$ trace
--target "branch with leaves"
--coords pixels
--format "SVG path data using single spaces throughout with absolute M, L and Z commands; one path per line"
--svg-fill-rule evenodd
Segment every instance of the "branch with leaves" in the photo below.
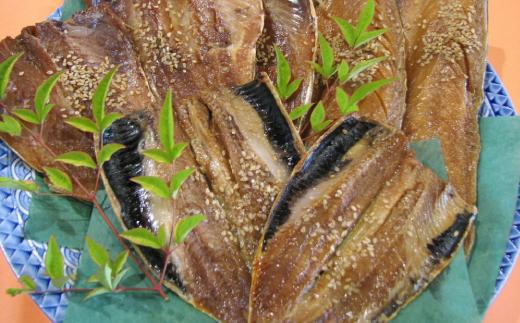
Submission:
M 20 278 L 23 288 L 12 288 L 7 290 L 8 294 L 15 296 L 24 293 L 39 294 L 63 292 L 80 292 L 87 293 L 86 298 L 110 292 L 139 291 L 153 291 L 159 293 L 165 300 L 167 297 L 162 285 L 168 261 L 174 246 L 180 245 L 192 230 L 206 218 L 200 214 L 182 219 L 171 228 L 169 242 L 166 238 L 166 228 L 162 227 L 155 233 L 143 228 L 134 229 L 120 233 L 105 212 L 96 196 L 100 183 L 100 179 L 103 165 L 116 153 L 126 147 L 119 144 L 103 144 L 103 132 L 123 116 L 118 113 L 106 113 L 106 102 L 111 84 L 118 67 L 112 69 L 100 82 L 92 98 L 92 119 L 84 117 L 76 117 L 64 121 L 75 128 L 92 135 L 96 145 L 94 158 L 84 151 L 72 151 L 59 155 L 55 153 L 45 141 L 43 134 L 45 122 L 54 105 L 50 101 L 52 91 L 59 81 L 61 73 L 54 74 L 42 83 L 35 92 L 34 109 L 14 109 L 8 112 L 1 101 L 5 98 L 11 73 L 21 54 L 17 54 L 0 63 L 0 102 L 5 112 L 2 116 L 3 120 L 0 124 L 0 132 L 13 136 L 28 135 L 45 149 L 54 160 L 64 165 L 62 169 L 47 166 L 43 167 L 52 188 L 57 191 L 56 195 L 70 197 L 78 197 L 73 193 L 75 185 L 80 189 L 97 210 L 110 230 L 117 238 L 124 250 L 114 258 L 109 257 L 109 252 L 101 245 L 88 237 L 86 242 L 89 255 L 98 267 L 97 273 L 89 278 L 89 282 L 99 284 L 93 288 L 62 288 L 72 278 L 65 275 L 63 269 L 63 256 L 60 251 L 55 237 L 51 236 L 45 258 L 47 274 L 56 290 L 37 290 L 34 282 L 28 275 Z M 145 155 L 158 162 L 174 163 L 187 145 L 183 143 L 174 144 L 172 97 L 171 91 L 167 96 L 160 118 L 160 135 L 162 148 L 146 151 Z M 160 197 L 172 199 L 175 205 L 175 199 L 184 181 L 194 172 L 191 168 L 173 175 L 168 187 L 165 183 L 158 184 L 155 178 L 134 178 L 133 180 Z M 165 256 L 163 269 L 158 280 L 146 265 L 130 251 L 129 243 L 162 250 Z M 127 271 L 126 264 L 130 257 L 153 287 L 147 288 L 134 288 L 119 286 Z M 0 187 L 23 190 L 40 195 L 40 187 L 34 181 L 22 181 L 0 176 Z M 94 191 L 88 191 L 70 167 L 84 167 L 96 170 L 96 185 Z M 40 127 L 38 132 L 33 131 L 23 122 Z

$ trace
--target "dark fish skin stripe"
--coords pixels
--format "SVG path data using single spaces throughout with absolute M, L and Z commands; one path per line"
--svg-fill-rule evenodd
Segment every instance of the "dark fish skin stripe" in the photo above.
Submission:
M 300 155 L 296 148 L 294 138 L 287 120 L 280 109 L 275 98 L 266 84 L 258 79 L 234 89 L 235 94 L 240 96 L 255 108 L 256 111 L 263 121 L 265 132 L 272 146 L 280 152 L 285 163 L 292 169 L 300 161 Z
M 458 214 L 455 221 L 451 227 L 450 227 L 441 234 L 432 240 L 432 243 L 428 244 L 428 248 L 431 253 L 433 258 L 432 262 L 436 264 L 440 262 L 441 258 L 447 259 L 450 258 L 460 242 L 461 236 L 466 230 L 474 216 L 475 215 L 471 213 L 466 211 L 466 213 Z
M 115 143 L 124 144 L 126 148 L 114 154 L 110 160 L 104 164 L 104 170 L 111 187 L 121 207 L 121 213 L 125 226 L 129 229 L 141 227 L 154 230 L 153 218 L 150 215 L 150 207 L 148 199 L 149 195 L 141 186 L 129 180 L 134 177 L 143 175 L 143 156 L 139 153 L 138 149 L 143 137 L 143 133 L 141 127 L 137 121 L 130 118 L 120 119 L 113 123 L 111 127 L 105 131 L 103 139 L 105 144 Z M 164 257 L 162 253 L 156 250 L 148 248 L 140 247 L 140 249 L 156 272 L 160 273 L 164 261 Z M 184 292 L 186 291 L 179 276 L 176 273 L 171 263 L 167 268 L 166 274 L 166 278 L 171 281 Z
M 298 198 L 300 194 L 317 183 L 321 179 L 329 176 L 333 173 L 335 168 L 342 168 L 350 162 L 341 159 L 369 130 L 377 125 L 352 118 L 349 118 L 344 121 L 333 131 L 321 140 L 320 144 L 314 149 L 306 160 L 301 170 L 296 173 L 282 192 L 278 203 L 273 210 L 268 227 L 266 231 L 262 247 L 265 252 L 267 243 L 274 235 L 280 226 L 286 222 L 290 215 L 290 206 L 292 201 Z

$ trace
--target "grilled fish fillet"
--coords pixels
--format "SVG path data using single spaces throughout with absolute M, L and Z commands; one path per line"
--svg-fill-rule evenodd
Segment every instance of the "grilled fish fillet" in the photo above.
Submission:
M 254 264 L 249 318 L 251 322 L 358 322 L 388 320 L 401 308 L 426 287 L 447 264 L 465 236 L 474 217 L 475 210 L 456 194 L 452 186 L 443 182 L 416 160 L 409 148 L 406 138 L 401 132 L 376 123 L 350 118 L 341 122 L 320 140 L 311 150 L 307 158 L 297 165 L 287 185 L 279 196 L 271 212 L 266 230 Z
M 401 18 L 397 7 L 396 0 L 376 0 L 376 11 L 372 25 L 368 30 L 388 28 L 386 33 L 374 40 L 354 50 L 350 49 L 333 18 L 338 17 L 356 24 L 361 9 L 366 4 L 366 0 L 322 0 L 316 8 L 318 18 L 319 30 L 329 42 L 334 50 L 336 63 L 346 60 L 351 67 L 364 60 L 387 56 L 386 60 L 377 64 L 341 87 L 350 95 L 357 88 L 364 83 L 384 79 L 394 79 L 393 83 L 382 88 L 370 95 L 359 104 L 360 111 L 357 115 L 365 116 L 377 121 L 389 124 L 397 128 L 401 128 L 405 107 L 406 85 L 405 56 L 405 42 Z M 328 88 L 324 89 L 318 100 L 322 100 L 326 109 L 328 119 L 335 120 L 340 118 L 339 109 L 335 100 L 335 89 L 338 84 L 337 82 Z
M 311 102 L 314 83 L 314 72 L 310 63 L 315 60 L 317 39 L 317 20 L 312 0 L 264 0 L 265 22 L 262 34 L 257 46 L 257 71 L 267 73 L 272 80 L 276 80 L 277 61 L 275 56 L 274 45 L 278 46 L 285 56 L 291 68 L 293 79 L 303 79 L 299 89 L 285 104 L 289 112 L 296 107 Z
M 400 0 L 399 4 L 405 26 L 407 42 L 407 66 L 408 80 L 407 109 L 403 125 L 404 132 L 413 140 L 427 139 L 436 137 L 440 138 L 450 182 L 461 196 L 470 204 L 476 204 L 476 175 L 480 149 L 480 144 L 477 114 L 483 100 L 483 87 L 485 68 L 487 25 L 487 6 L 485 0 L 465 0 L 449 1 L 445 0 L 423 1 Z

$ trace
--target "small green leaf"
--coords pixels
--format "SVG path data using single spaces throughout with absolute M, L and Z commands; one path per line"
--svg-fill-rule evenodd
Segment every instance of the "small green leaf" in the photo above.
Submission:
M 127 273 L 130 270 L 127 268 L 117 273 L 114 278 L 112 282 L 113 289 L 116 289 L 119 285 L 121 281 Z
M 65 153 L 57 157 L 55 160 L 61 162 L 75 166 L 80 167 L 87 167 L 92 169 L 96 169 L 96 164 L 92 158 L 91 156 L 84 152 L 76 151 L 71 152 Z
M 159 228 L 157 234 L 157 238 L 159 243 L 163 248 L 167 247 L 166 244 L 167 243 L 166 238 L 166 228 L 165 224 L 162 224 Z
M 45 255 L 45 265 L 47 273 L 50 278 L 54 280 L 58 280 L 64 277 L 64 260 L 54 235 L 51 235 L 48 242 L 48 247 L 47 251 Z M 62 287 L 60 286 L 56 286 L 57 288 Z
M 122 118 L 123 116 L 122 114 L 118 113 L 109 113 L 104 117 L 102 122 L 101 123 L 100 130 L 103 131 L 110 127 L 115 121 Z
M 93 297 L 108 293 L 112 292 L 110 291 L 112 290 L 103 287 L 99 287 L 99 288 L 94 289 L 87 293 L 85 297 L 84 297 L 82 301 L 86 301 L 89 299 L 93 298 Z
M 321 75 L 324 76 L 325 74 L 323 68 L 318 64 L 314 62 L 308 62 L 312 65 L 313 69 Z
M 34 102 L 35 110 L 41 124 L 44 122 L 48 114 L 53 106 L 48 105 L 52 91 L 56 85 L 59 79 L 63 72 L 60 72 L 53 75 L 47 79 L 40 85 L 36 91 Z
M 5 188 L 16 190 L 21 190 L 26 191 L 33 192 L 37 191 L 39 187 L 38 187 L 37 183 L 33 182 L 34 181 L 15 180 L 11 178 L 5 177 L 0 177 L 0 187 Z
M 93 96 L 92 101 L 92 110 L 95 121 L 99 128 L 101 128 L 101 124 L 105 117 L 105 107 L 106 101 L 112 81 L 114 77 L 118 70 L 118 67 L 115 67 L 108 72 L 100 82 L 97 87 Z
M 193 231 L 200 223 L 206 220 L 205 216 L 201 214 L 196 214 L 198 215 L 189 216 L 178 221 L 175 227 L 174 236 L 176 244 L 180 244 L 184 242 L 189 233 Z
M 137 245 L 143 246 L 155 249 L 161 249 L 162 245 L 159 242 L 158 238 L 154 234 L 154 233 L 144 228 L 136 228 L 120 233 L 120 236 L 129 241 Z
M 0 64 L 0 100 L 4 100 L 11 75 L 11 74 L 15 64 L 18 60 L 23 54 L 24 53 L 19 53 L 8 58 L 2 62 Z
M 361 73 L 371 68 L 381 62 L 387 59 L 387 57 L 378 57 L 376 58 L 362 61 L 357 64 L 353 67 L 351 72 L 347 80 L 345 81 L 348 81 L 354 78 Z
M 178 143 L 180 144 L 175 144 L 171 154 L 172 161 L 176 160 L 179 156 L 180 157 L 186 147 L 188 146 L 187 143 Z
M 84 132 L 93 133 L 95 134 L 99 132 L 97 125 L 91 120 L 85 117 L 76 117 L 66 120 L 65 122 L 70 125 Z
M 358 36 L 362 34 L 368 27 L 372 23 L 375 11 L 375 1 L 373 0 L 368 0 L 364 7 L 362 9 L 360 13 L 357 25 L 356 31 Z
M 37 286 L 33 279 L 30 277 L 26 275 L 23 275 L 19 277 L 20 281 L 26 290 L 33 291 L 35 290 Z
M 161 179 L 156 177 L 146 176 L 142 176 L 138 177 L 135 177 L 130 180 L 139 184 L 146 190 L 161 198 L 167 199 L 171 199 L 170 191 L 167 184 Z
M 124 267 L 127 261 L 129 256 L 129 252 L 125 250 L 125 251 L 120 252 L 113 261 L 111 266 L 113 273 L 119 273 Z
M 289 84 L 286 90 L 285 97 L 282 99 L 286 100 L 290 98 L 299 88 L 303 80 L 304 79 L 298 79 L 296 80 L 295 80 Z
M 379 30 L 375 30 L 367 32 L 364 33 L 359 36 L 356 42 L 356 48 L 361 46 L 369 42 L 383 34 L 387 32 L 389 30 L 387 29 L 381 29 Z
M 312 106 L 312 103 L 307 103 L 309 104 L 304 104 L 297 107 L 292 110 L 289 115 L 290 119 L 294 121 L 304 116 L 309 110 Z
M 12 112 L 13 114 L 22 120 L 33 124 L 39 125 L 40 121 L 38 117 L 34 111 L 26 109 L 14 109 Z
M 20 123 L 14 118 L 8 115 L 3 115 L 3 122 L 0 122 L 0 132 L 8 133 L 9 135 L 14 136 L 20 136 L 22 132 L 22 127 Z
M 345 115 L 350 105 L 350 101 L 349 97 L 345 91 L 342 88 L 338 87 L 336 89 L 336 101 L 339 107 L 340 111 L 342 115 Z
M 328 127 L 332 122 L 332 120 L 327 120 L 316 126 L 313 129 L 314 132 L 318 133 L 322 131 Z
M 170 186 L 170 193 L 175 199 L 183 183 L 193 174 L 195 170 L 192 168 L 187 168 L 183 170 L 178 172 L 172 176 Z
M 105 287 L 108 289 L 113 290 L 112 277 L 112 270 L 109 264 L 105 264 L 103 268 L 102 275 L 99 277 L 97 278 L 100 278 L 100 283 Z
M 109 255 L 107 250 L 100 244 L 91 238 L 87 236 L 86 239 L 86 244 L 90 257 L 93 261 L 98 267 L 102 267 L 106 265 L 109 261 Z
M 70 278 L 63 276 L 65 277 L 57 278 L 52 278 L 51 281 L 52 285 L 58 288 L 63 288 L 63 287 L 67 282 L 69 279 Z
M 316 105 L 316 106 L 311 114 L 310 120 L 312 129 L 316 132 L 317 132 L 321 131 L 324 127 L 323 126 L 324 121 L 325 123 L 326 114 L 325 109 L 321 101 Z
M 100 166 L 111 159 L 112 156 L 117 152 L 125 148 L 125 146 L 120 144 L 113 144 L 115 143 L 111 144 L 104 145 L 99 153 L 98 160 L 98 162 Z
M 348 81 L 349 77 L 350 69 L 348 63 L 344 60 L 343 59 L 338 67 L 338 77 L 340 81 L 341 84 L 343 84 Z
M 339 27 L 341 32 L 342 33 L 345 40 L 346 41 L 350 48 L 354 48 L 357 37 L 357 35 L 356 28 L 351 24 L 347 21 L 343 19 L 338 17 L 334 17 L 333 19 Z
M 157 162 L 162 163 L 168 164 L 172 162 L 170 158 L 169 154 L 160 149 L 152 149 L 144 151 L 143 150 L 143 155 Z
M 279 47 L 275 45 L 275 53 L 277 61 L 277 88 L 280 95 L 284 100 L 286 95 L 288 85 L 292 77 L 291 69 L 284 55 L 281 51 Z
M 69 176 L 64 172 L 58 169 L 49 167 L 44 167 L 44 170 L 48 177 L 50 181 L 52 186 L 57 189 L 64 192 L 72 192 L 73 188 L 73 185 L 71 180 Z
M 99 281 L 98 275 L 96 273 L 95 275 L 91 275 L 87 280 L 88 283 L 98 283 Z
M 8 288 L 6 291 L 7 294 L 13 297 L 17 296 L 27 291 L 25 289 L 15 288 Z
M 372 93 L 376 91 L 380 88 L 393 82 L 393 80 L 391 79 L 384 79 L 380 80 L 364 84 L 357 89 L 355 91 L 352 95 L 351 98 L 351 104 L 356 104 L 358 103 Z
M 319 37 L 320 50 L 322 62 L 322 68 L 326 78 L 330 78 L 335 72 L 334 65 L 334 53 L 332 48 L 329 43 L 324 36 L 320 32 Z
M 166 96 L 160 116 L 159 124 L 160 140 L 163 150 L 167 152 L 171 156 L 172 151 L 174 147 L 174 122 L 172 100 L 172 92 L 173 91 L 169 90 Z

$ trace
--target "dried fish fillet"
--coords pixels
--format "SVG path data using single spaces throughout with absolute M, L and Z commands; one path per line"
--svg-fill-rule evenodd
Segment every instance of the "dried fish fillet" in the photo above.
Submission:
M 443 182 L 416 160 L 401 132 L 372 122 L 350 118 L 341 122 L 314 146 L 306 159 L 297 165 L 287 185 L 279 196 L 271 212 L 263 240 L 254 263 L 250 304 L 250 322 L 286 321 L 291 322 L 314 322 L 329 321 L 348 322 L 388 320 L 430 283 L 448 263 L 466 234 L 474 218 L 474 208 L 466 203 L 456 194 L 451 185 Z
M 381 57 L 387 57 L 387 59 L 362 73 L 346 84 L 341 86 L 349 95 L 362 84 L 383 79 L 394 79 L 393 83 L 380 89 L 366 98 L 359 106 L 359 115 L 368 117 L 379 122 L 387 123 L 397 128 L 401 128 L 405 107 L 406 85 L 405 56 L 405 41 L 401 19 L 395 0 L 376 0 L 374 21 L 369 30 L 388 28 L 387 32 L 376 39 L 354 50 L 350 49 L 344 39 L 339 28 L 333 18 L 338 17 L 356 24 L 362 7 L 366 4 L 366 0 L 355 0 L 351 1 L 337 0 L 326 0 L 320 1 L 316 9 L 319 25 L 319 30 L 329 42 L 334 50 L 336 63 L 344 60 L 353 66 L 361 61 Z M 335 98 L 336 84 L 329 89 L 325 89 L 319 97 L 327 109 L 328 118 L 334 120 L 340 117 L 339 110 Z
M 264 28 L 257 46 L 257 71 L 267 73 L 272 80 L 276 80 L 276 71 L 277 63 L 275 55 L 274 46 L 278 46 L 285 56 L 291 68 L 293 79 L 303 79 L 298 91 L 286 102 L 286 106 L 289 111 L 298 106 L 311 102 L 314 83 L 314 72 L 309 62 L 315 61 L 317 36 L 317 20 L 312 0 L 264 0 L 264 9 L 266 13 Z

